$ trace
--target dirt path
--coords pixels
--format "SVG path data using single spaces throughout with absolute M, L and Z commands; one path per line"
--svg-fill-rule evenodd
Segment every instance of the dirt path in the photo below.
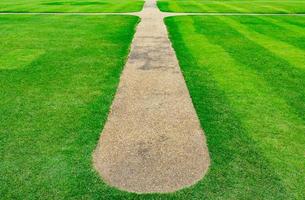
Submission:
M 144 10 L 139 14 L 142 20 L 137 29 L 129 57 L 122 75 L 117 93 L 94 156 L 94 165 L 104 180 L 109 184 L 124 190 L 141 193 L 160 192 L 171 192 L 193 184 L 203 177 L 209 165 L 210 161 L 205 139 L 192 103 L 175 55 L 167 35 L 167 31 L 163 21 L 163 15 L 157 8 L 154 0 L 147 0 L 144 6 Z

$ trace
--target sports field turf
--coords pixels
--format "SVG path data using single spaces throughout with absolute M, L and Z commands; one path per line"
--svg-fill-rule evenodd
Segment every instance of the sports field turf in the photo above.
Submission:
M 197 16 L 195 17 L 172 17 L 165 20 L 194 104 L 207 137 L 212 163 L 209 173 L 195 189 L 194 196 L 201 194 L 209 199 L 303 199 L 305 195 L 305 161 L 304 157 L 305 147 L 305 34 L 305 17 L 231 17 L 225 16 L 219 17 Z
M 139 17 L 124 16 L 39 16 L 0 16 L 0 144 L 0 199 L 91 199 L 105 197 L 105 188 L 111 191 L 101 180 L 92 167 L 92 153 L 95 147 L 112 101 L 136 26 Z
M 150 200 L 169 199 L 173 200 L 234 199 L 298 199 L 303 200 L 305 196 L 305 65 L 305 17 L 289 16 L 264 17 L 260 16 L 197 16 L 171 17 L 164 19 L 167 27 L 196 110 L 205 133 L 211 158 L 211 165 L 205 177 L 195 185 L 170 194 L 137 194 L 120 191 L 105 184 L 93 168 L 92 156 L 108 113 L 130 45 L 139 18 L 130 16 L 66 16 L 13 15 L 0 17 L 0 199 L 85 199 Z M 303 13 L 305 9 L 305 1 L 294 0 L 229 1 L 160 0 L 159 5 L 162 10 L 174 12 L 237 12 L 276 13 Z M 132 0 L 77 1 L 55 0 L 0 0 L 0 12 L 121 12 L 140 11 L 144 1 Z
M 143 6 L 144 1 L 140 0 L 54 0 L 11 0 L 0 0 L 0 12 L 129 12 L 140 11 Z
M 251 1 L 233 0 L 172 0 L 159 0 L 158 3 L 159 8 L 163 11 L 172 12 L 206 12 L 210 13 L 217 12 L 223 13 L 226 12 L 231 13 L 229 12 L 238 13 L 305 13 L 305 0 L 255 0 Z

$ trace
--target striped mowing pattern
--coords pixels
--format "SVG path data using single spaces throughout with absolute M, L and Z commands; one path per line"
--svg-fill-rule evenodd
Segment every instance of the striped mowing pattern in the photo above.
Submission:
M 209 198 L 229 199 L 240 198 L 241 192 L 244 198 L 287 199 L 302 199 L 304 195 L 305 162 L 304 158 L 305 146 L 305 28 L 305 18 L 299 17 L 224 16 L 199 16 L 187 17 L 168 17 L 166 21 L 174 47 L 196 109 L 206 134 L 212 161 L 210 172 L 205 178 L 198 193 Z M 220 195 L 210 191 L 215 191 L 220 187 L 222 191 Z
M 158 3 L 159 8 L 163 11 L 172 12 L 206 12 L 211 13 L 215 12 L 224 13 L 232 12 L 249 13 L 305 13 L 305 1 L 295 1 L 291 0 L 291 1 L 287 0 L 281 1 L 270 0 L 266 1 L 265 0 L 245 1 L 216 1 L 194 0 L 159 0 Z

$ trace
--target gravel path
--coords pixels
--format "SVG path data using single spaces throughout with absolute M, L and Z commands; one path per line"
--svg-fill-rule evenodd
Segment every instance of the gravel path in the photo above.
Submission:
M 109 184 L 124 190 L 141 193 L 162 192 L 172 192 L 195 183 L 203 177 L 208 168 L 210 161 L 204 134 L 201 128 L 174 52 L 171 46 L 163 20 L 164 15 L 157 9 L 155 0 L 149 0 L 145 3 L 143 11 L 139 13 L 142 20 L 137 29 L 129 57 L 121 77 L 120 83 L 113 104 L 98 145 L 94 153 L 94 165 L 104 180 Z

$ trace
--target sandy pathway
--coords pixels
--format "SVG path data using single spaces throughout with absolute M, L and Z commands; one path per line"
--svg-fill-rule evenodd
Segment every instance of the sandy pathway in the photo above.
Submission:
M 122 75 L 117 93 L 113 102 L 112 107 L 96 150 L 94 154 L 94 165 L 104 180 L 109 184 L 124 190 L 142 193 L 153 192 L 171 192 L 193 184 L 203 177 L 209 165 L 209 156 L 204 136 L 194 109 L 185 83 L 179 68 L 177 60 L 168 38 L 166 28 L 163 22 L 163 15 L 157 8 L 154 0 L 147 0 L 144 6 L 144 10 L 139 13 L 142 20 L 137 29 L 129 57 Z

